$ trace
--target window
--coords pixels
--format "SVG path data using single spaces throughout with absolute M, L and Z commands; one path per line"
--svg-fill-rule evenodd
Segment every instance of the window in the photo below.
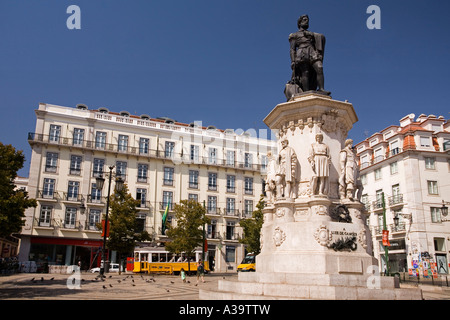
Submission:
M 218 238 L 217 225 L 217 220 L 212 219 L 210 224 L 208 224 L 207 229 L 207 237 L 210 239 L 216 239 Z
M 138 164 L 138 172 L 137 181 L 140 182 L 147 182 L 148 165 L 146 164 Z
M 244 167 L 247 168 L 251 168 L 253 163 L 253 155 L 250 153 L 245 153 L 244 156 Z
M 188 200 L 195 200 L 193 201 L 198 202 L 198 194 L 194 194 L 190 193 L 189 195 L 188 193 Z
M 375 180 L 378 180 L 382 178 L 381 169 L 382 168 L 377 168 L 379 169 L 374 170 Z
M 227 150 L 226 155 L 226 165 L 230 166 L 234 166 L 235 164 L 235 151 L 231 150 Z
M 382 148 L 377 148 L 374 153 L 374 163 L 380 162 L 381 161 L 384 159 L 383 152 Z
M 190 148 L 190 160 L 195 163 L 198 163 L 199 161 L 199 146 L 195 145 L 191 145 Z
M 51 222 L 51 216 L 53 207 L 51 206 L 43 205 L 41 208 L 39 220 L 39 226 L 49 227 Z
M 367 184 L 367 174 L 364 174 L 360 176 L 361 182 L 364 186 L 365 185 Z
M 68 188 L 67 199 L 65 200 L 73 201 L 77 201 L 78 199 L 79 191 L 79 187 L 80 183 L 77 181 L 69 181 L 68 184 Z
M 249 177 L 245 177 L 244 183 L 245 187 L 245 194 L 253 194 L 253 178 Z
M 368 196 L 369 195 L 366 194 L 362 195 L 361 200 L 361 204 L 362 202 L 365 206 L 366 210 L 370 210 L 370 205 L 369 201 Z
M 89 213 L 88 228 L 90 230 L 97 230 L 97 224 L 101 222 L 100 221 L 101 211 L 97 209 L 90 209 Z
M 420 143 L 421 147 L 430 147 L 430 137 L 426 137 L 420 136 Z
M 96 183 L 92 183 L 91 186 L 91 202 L 94 203 L 101 203 L 101 190 L 96 188 Z
M 226 232 L 226 239 L 229 240 L 235 240 L 237 239 L 237 235 L 235 233 L 235 222 L 233 221 L 227 221 Z
M 56 172 L 57 170 L 58 153 L 48 152 L 47 151 L 46 162 L 45 171 L 48 172 Z
M 80 156 L 75 155 L 71 155 L 70 170 L 70 174 L 73 175 L 80 175 L 81 173 L 81 169 L 82 157 Z
M 198 188 L 198 180 L 199 172 L 196 170 L 189 170 L 189 188 L 199 189 Z
M 361 169 L 363 169 L 369 166 L 370 164 L 368 155 L 367 154 L 362 156 L 361 157 Z
M 118 151 L 121 152 L 126 152 L 128 148 L 128 138 L 130 138 L 126 135 L 119 135 L 118 142 Z
M 76 128 L 74 128 L 73 137 L 73 145 L 76 145 L 80 146 L 83 144 L 84 136 L 84 129 Z
M 170 211 L 173 207 L 173 192 L 171 191 L 163 191 L 163 198 L 162 207 L 161 209 L 165 210 L 168 204 Z
M 446 251 L 445 244 L 445 238 L 434 238 L 434 245 L 435 251 L 445 252 Z
M 212 190 L 213 191 L 217 190 L 217 173 L 209 173 L 208 176 L 208 190 Z
M 144 208 L 148 207 L 147 206 L 146 203 L 147 193 L 147 189 L 141 188 L 137 188 L 136 191 L 136 200 L 140 201 L 139 207 Z
M 235 262 L 236 260 L 236 248 L 233 246 L 226 246 L 226 253 L 225 258 L 226 262 Z
M 168 185 L 172 186 L 173 184 L 173 182 L 174 168 L 168 167 L 164 167 L 164 179 L 163 183 L 164 185 Z
M 77 210 L 76 208 L 68 207 L 67 206 L 66 210 L 64 222 L 64 227 L 72 229 L 76 227 L 76 218 Z
M 94 158 L 93 171 L 93 177 L 99 177 L 103 176 L 103 173 L 105 160 L 103 159 Z
M 170 158 L 174 156 L 174 150 L 175 142 L 167 141 L 165 143 L 165 156 L 166 158 Z
M 441 223 L 442 221 L 441 213 L 441 209 L 437 207 L 431 207 L 430 210 L 431 215 L 431 219 L 432 223 Z
M 100 149 L 105 149 L 106 145 L 106 132 L 102 132 L 98 131 L 96 133 L 95 144 L 95 148 Z
M 140 138 L 139 143 L 139 154 L 149 154 L 149 139 L 147 138 Z
M 265 171 L 267 169 L 268 161 L 268 157 L 266 155 L 262 155 L 261 158 L 261 170 Z
M 226 213 L 229 215 L 234 215 L 235 213 L 235 199 L 233 198 L 227 198 L 226 201 Z
M 430 170 L 434 170 L 435 168 L 435 158 L 433 157 L 426 157 L 424 158 L 425 162 L 425 168 Z
M 397 140 L 396 140 L 390 143 L 390 145 L 391 155 L 395 155 L 399 153 L 400 151 L 399 145 L 399 141 Z
M 57 125 L 50 125 L 49 137 L 49 141 L 52 142 L 59 142 L 61 131 L 61 126 Z
M 43 198 L 48 198 L 52 199 L 54 195 L 55 183 L 55 179 L 44 178 L 43 193 Z
M 232 193 L 236 192 L 235 191 L 235 176 L 233 175 L 227 175 L 227 192 Z
M 382 205 L 383 199 L 383 190 L 381 189 L 377 190 L 376 191 L 376 201 L 374 205 L 375 206 L 374 209 L 378 209 L 383 207 L 383 203 Z
M 217 164 L 217 149 L 215 148 L 210 147 L 209 150 L 209 164 Z
M 391 175 L 394 174 L 398 173 L 398 163 L 397 161 L 390 164 L 390 173 Z
M 428 194 L 433 195 L 437 195 L 438 193 L 438 188 L 437 181 L 429 181 L 428 179 L 427 183 L 428 189 Z
M 208 196 L 207 212 L 210 214 L 216 214 L 217 212 L 217 197 L 215 196 Z
M 245 200 L 244 205 L 244 215 L 247 216 L 252 216 L 253 208 L 253 200 Z
M 126 178 L 127 162 L 123 161 L 116 161 L 116 177 L 118 178 L 122 178 L 124 181 Z

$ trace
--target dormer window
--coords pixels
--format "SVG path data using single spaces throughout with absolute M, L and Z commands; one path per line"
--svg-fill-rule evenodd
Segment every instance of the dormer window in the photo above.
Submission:
M 121 111 L 120 114 L 120 116 L 125 117 L 129 117 L 130 116 L 129 112 L 125 111 Z
M 106 108 L 99 108 L 98 111 L 99 113 L 108 114 L 109 112 L 110 111 Z

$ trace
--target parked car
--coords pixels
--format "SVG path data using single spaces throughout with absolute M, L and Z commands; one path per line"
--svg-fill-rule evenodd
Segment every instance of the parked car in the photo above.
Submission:
M 117 263 L 110 263 L 109 271 L 107 272 L 119 272 L 119 264 Z M 93 273 L 100 272 L 100 267 L 96 267 L 89 270 Z M 123 271 L 123 268 L 120 270 Z

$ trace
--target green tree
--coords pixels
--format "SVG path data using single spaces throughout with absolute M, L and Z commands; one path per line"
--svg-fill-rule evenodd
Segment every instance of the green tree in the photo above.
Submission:
M 243 229 L 243 238 L 238 241 L 243 244 L 247 245 L 247 250 L 256 254 L 254 255 L 260 254 L 260 238 L 261 230 L 263 223 L 263 213 L 262 211 L 265 205 L 264 201 L 264 197 L 262 194 L 259 201 L 256 206 L 256 210 L 252 212 L 252 218 L 240 220 L 240 225 Z
M 25 160 L 22 150 L 17 151 L 12 145 L 5 145 L 0 142 L 0 237 L 4 237 L 20 232 L 23 225 L 24 225 L 25 209 L 32 207 L 36 207 L 37 203 L 35 199 L 29 199 L 27 191 L 15 190 L 16 187 L 14 181 L 17 176 L 17 171 L 22 168 Z
M 111 210 L 108 218 L 110 225 L 109 237 L 107 241 L 107 248 L 111 250 L 117 251 L 120 264 L 122 263 L 121 259 L 123 255 L 127 255 L 133 252 L 137 241 L 147 241 L 151 240 L 149 233 L 146 231 L 138 232 L 136 229 L 137 225 L 136 216 L 138 212 L 137 207 L 141 201 L 134 199 L 128 191 L 127 185 L 125 184 L 122 191 L 115 190 L 114 194 L 110 198 L 110 206 Z
M 211 222 L 209 218 L 205 216 L 206 210 L 201 204 L 194 200 L 182 200 L 180 204 L 175 204 L 174 211 L 176 223 L 175 227 L 170 226 L 166 233 L 171 240 L 171 241 L 166 244 L 166 248 L 169 252 L 177 254 L 184 252 L 187 256 L 192 257 L 196 248 L 203 245 L 203 231 L 202 226 Z

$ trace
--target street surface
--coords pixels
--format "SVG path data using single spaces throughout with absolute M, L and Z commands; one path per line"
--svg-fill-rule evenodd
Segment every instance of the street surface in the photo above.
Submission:
M 198 300 L 198 289 L 215 290 L 219 279 L 237 280 L 237 273 L 211 274 L 205 275 L 205 283 L 199 282 L 197 286 L 197 276 L 188 276 L 184 284 L 179 276 L 163 275 L 145 275 L 126 273 L 119 274 L 115 273 L 108 273 L 103 281 L 95 274 L 82 272 L 77 279 L 75 275 L 63 274 L 40 274 L 23 273 L 0 276 L 0 300 L 111 300 Z M 424 300 L 450 300 L 450 288 L 433 286 L 422 286 Z M 402 287 L 411 287 L 411 285 L 402 285 Z

